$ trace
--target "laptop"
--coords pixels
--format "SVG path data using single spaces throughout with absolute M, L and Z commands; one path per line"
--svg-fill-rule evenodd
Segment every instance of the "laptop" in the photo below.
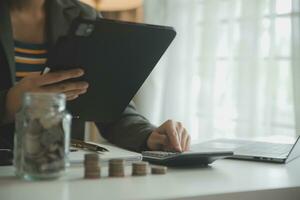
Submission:
M 196 151 L 211 150 L 211 151 L 218 150 L 232 150 L 235 154 L 228 158 L 246 160 L 259 161 L 279 163 L 287 163 L 300 157 L 300 135 L 294 144 L 272 143 L 267 142 L 251 141 L 247 140 L 225 139 L 218 139 L 196 144 L 192 146 L 192 151 Z

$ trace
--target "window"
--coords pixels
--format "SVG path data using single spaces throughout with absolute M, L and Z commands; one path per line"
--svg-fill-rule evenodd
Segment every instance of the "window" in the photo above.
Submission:
M 291 45 L 295 42 L 299 44 L 299 37 L 292 38 L 293 28 L 299 28 L 294 22 L 299 20 L 300 16 L 299 9 L 299 0 L 191 0 L 187 1 L 177 0 L 165 0 L 161 1 L 150 0 L 146 2 L 146 21 L 174 26 L 178 33 L 177 39 L 171 50 L 167 54 L 160 67 L 164 69 L 154 75 L 161 79 L 162 88 L 160 104 L 156 111 L 161 111 L 160 117 L 153 119 L 160 122 L 167 118 L 177 118 L 186 124 L 192 136 L 194 142 L 205 139 L 224 137 L 256 137 L 280 135 L 285 136 L 295 136 L 295 128 L 294 99 L 293 86 L 293 75 L 292 66 L 296 59 Z M 180 96 L 180 98 L 174 98 L 174 94 Z M 147 86 L 143 89 L 147 91 Z

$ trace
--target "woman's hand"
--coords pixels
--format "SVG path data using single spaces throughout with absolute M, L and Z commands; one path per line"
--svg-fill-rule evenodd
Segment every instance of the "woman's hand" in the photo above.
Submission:
M 190 136 L 187 131 L 183 126 L 182 123 L 173 121 L 172 120 L 168 120 L 158 128 L 154 131 L 152 132 L 147 141 L 147 145 L 149 149 L 155 151 L 155 150 L 172 151 L 176 151 L 180 152 L 189 151 L 190 149 Z
M 14 120 L 16 112 L 20 109 L 23 94 L 27 92 L 53 93 L 65 93 L 67 100 L 73 100 L 77 98 L 81 95 L 87 92 L 88 86 L 89 86 L 87 82 L 71 82 L 73 81 L 65 82 L 61 82 L 67 80 L 80 77 L 84 75 L 84 71 L 81 69 L 76 69 L 72 70 L 55 72 L 42 75 L 34 75 L 23 78 L 23 79 L 9 90 L 7 94 L 6 101 L 6 105 L 5 122 L 10 122 Z

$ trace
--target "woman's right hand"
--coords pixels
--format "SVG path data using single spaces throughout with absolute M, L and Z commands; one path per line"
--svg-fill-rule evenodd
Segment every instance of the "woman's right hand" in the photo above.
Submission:
M 63 71 L 55 72 L 51 72 L 47 74 L 41 75 L 34 75 L 23 78 L 20 82 L 15 85 L 8 91 L 6 99 L 6 105 L 5 122 L 12 122 L 14 119 L 17 112 L 20 108 L 23 94 L 27 92 L 53 93 L 64 93 L 68 101 L 73 100 L 79 97 L 79 95 L 86 93 L 89 86 L 87 82 L 83 82 L 65 81 L 71 79 L 80 77 L 84 75 L 84 71 L 81 69 L 74 69 L 72 70 Z

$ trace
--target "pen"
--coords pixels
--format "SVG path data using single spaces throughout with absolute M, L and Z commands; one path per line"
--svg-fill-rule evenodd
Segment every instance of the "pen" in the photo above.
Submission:
M 104 152 L 108 152 L 108 149 L 105 148 L 95 144 L 86 143 L 86 142 L 80 140 L 72 139 L 71 142 L 71 146 L 74 147 L 78 148 L 87 149 L 91 151 L 97 151 Z
M 41 71 L 41 75 L 48 74 L 46 73 L 50 72 L 51 69 L 49 67 L 45 67 L 43 71 Z

